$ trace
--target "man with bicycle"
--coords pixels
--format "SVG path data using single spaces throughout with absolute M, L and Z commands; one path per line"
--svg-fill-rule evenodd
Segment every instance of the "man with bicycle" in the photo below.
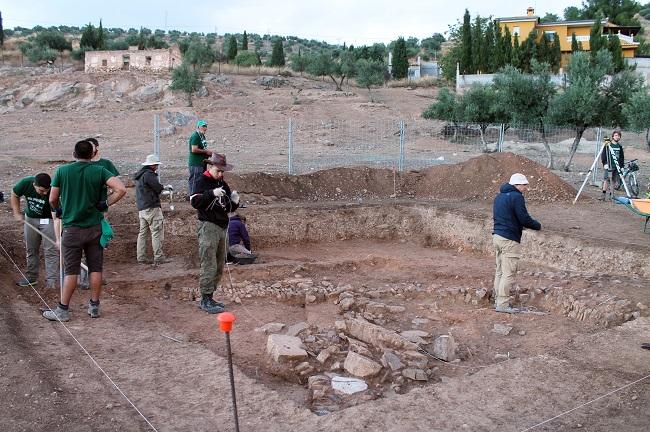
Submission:
M 616 164 L 617 161 L 619 169 L 622 169 L 624 165 L 624 151 L 622 146 L 619 142 L 621 138 L 621 132 L 617 130 L 612 133 L 612 140 L 607 144 L 608 139 L 605 137 L 606 144 L 601 156 L 601 161 L 603 165 L 604 175 L 602 189 L 602 200 L 606 200 L 606 194 L 609 186 L 610 176 L 612 183 L 612 187 L 616 187 L 621 181 Z M 617 159 L 615 160 L 612 159 L 612 154 Z

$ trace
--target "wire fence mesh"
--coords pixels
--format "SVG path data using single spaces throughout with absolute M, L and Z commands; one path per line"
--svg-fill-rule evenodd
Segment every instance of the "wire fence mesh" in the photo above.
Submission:
M 554 169 L 584 172 L 590 168 L 600 148 L 604 136 L 611 136 L 613 129 L 587 128 L 583 133 L 574 154 L 571 150 L 577 135 L 575 129 L 552 126 L 539 127 L 528 125 L 455 123 L 412 118 L 408 121 L 398 119 L 361 121 L 333 119 L 306 120 L 292 119 L 272 124 L 257 124 L 254 120 L 244 121 L 238 118 L 225 123 L 218 131 L 210 131 L 209 148 L 226 154 L 229 162 L 237 166 L 237 172 L 256 172 L 302 174 L 334 167 L 364 166 L 400 170 L 416 170 L 440 164 L 458 163 L 487 152 L 507 151 L 524 156 L 546 167 L 552 159 Z M 186 136 L 165 133 L 165 127 L 154 129 L 154 136 L 159 136 L 159 144 L 154 144 L 154 152 L 159 152 L 165 163 L 163 170 L 186 171 L 189 147 Z M 640 151 L 648 151 L 645 133 L 623 132 L 622 146 Z M 601 167 L 595 164 L 594 180 Z

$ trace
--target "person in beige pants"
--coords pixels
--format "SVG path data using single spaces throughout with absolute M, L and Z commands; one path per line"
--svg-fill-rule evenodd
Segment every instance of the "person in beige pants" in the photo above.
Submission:
M 160 195 L 165 189 L 172 190 L 170 185 L 164 187 L 160 182 L 156 172 L 160 164 L 159 158 L 156 155 L 152 154 L 147 156 L 146 160 L 141 164 L 142 168 L 133 176 L 136 183 L 136 205 L 138 209 L 139 223 L 140 227 L 137 242 L 137 259 L 139 263 L 150 263 L 151 261 L 147 259 L 147 244 L 150 236 L 153 252 L 153 261 L 154 265 L 159 265 L 168 262 L 163 253 L 164 229 L 164 222 L 160 199 Z
M 502 185 L 494 201 L 493 208 L 494 227 L 493 232 L 493 244 L 496 256 L 496 268 L 494 282 L 495 310 L 499 312 L 510 313 L 516 313 L 520 311 L 510 305 L 510 290 L 517 272 L 518 264 L 521 254 L 521 238 L 523 229 L 541 230 L 541 224 L 529 215 L 525 203 L 524 194 L 528 189 L 529 183 L 525 175 L 515 172 L 508 183 Z

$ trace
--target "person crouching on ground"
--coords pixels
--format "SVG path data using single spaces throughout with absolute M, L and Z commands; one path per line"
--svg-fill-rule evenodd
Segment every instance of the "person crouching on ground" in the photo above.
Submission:
M 160 164 L 159 157 L 151 153 L 142 164 L 142 168 L 133 176 L 136 183 L 136 205 L 138 210 L 139 222 L 139 232 L 137 240 L 137 259 L 138 263 L 145 264 L 150 263 L 146 256 L 146 252 L 148 239 L 150 236 L 152 246 L 154 259 L 153 261 L 154 265 L 160 265 L 170 261 L 164 257 L 163 251 L 164 231 L 163 213 L 161 206 L 160 195 L 165 189 L 170 190 L 171 186 L 169 185 L 165 187 L 160 183 L 158 175 L 156 172 Z
M 194 193 L 190 198 L 191 205 L 196 209 L 199 221 L 198 228 L 200 267 L 199 281 L 201 294 L 200 309 L 212 314 L 221 313 L 224 309 L 224 304 L 213 300 L 213 294 L 222 277 L 227 253 L 227 241 L 228 213 L 233 212 L 239 207 L 239 194 L 235 191 L 231 191 L 224 179 L 224 171 L 230 171 L 233 167 L 227 163 L 225 155 L 214 153 L 206 160 L 207 170 L 196 180 Z
M 11 193 L 11 202 L 14 218 L 24 224 L 24 236 L 26 247 L 27 266 L 24 278 L 17 283 L 18 286 L 24 287 L 37 284 L 39 271 L 39 250 L 42 243 L 45 259 L 46 281 L 46 288 L 56 288 L 59 275 L 59 259 L 58 248 L 54 242 L 55 234 L 49 202 L 49 196 L 51 184 L 51 177 L 46 173 L 40 173 L 35 176 L 24 177 L 14 187 Z M 20 197 L 24 197 L 26 202 L 24 216 L 20 209 Z
M 516 173 L 511 176 L 509 183 L 503 184 L 494 201 L 493 210 L 494 227 L 493 232 L 493 244 L 496 255 L 496 269 L 494 281 L 495 311 L 515 314 L 520 311 L 510 305 L 510 288 L 514 281 L 521 253 L 520 245 L 523 228 L 541 230 L 541 224 L 530 216 L 526 208 L 524 194 L 528 189 L 528 181 L 524 174 Z
M 236 213 L 230 213 L 229 218 L 228 233 L 229 247 L 228 251 L 231 257 L 232 256 L 236 262 L 238 258 L 254 258 L 251 248 L 250 238 L 245 224 L 246 220 L 245 216 L 242 216 Z

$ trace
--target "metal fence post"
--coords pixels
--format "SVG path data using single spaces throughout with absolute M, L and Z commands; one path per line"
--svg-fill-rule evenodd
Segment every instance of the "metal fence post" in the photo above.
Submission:
M 154 145 L 153 152 L 160 160 L 160 118 L 158 114 L 154 114 Z M 161 179 L 161 170 L 159 165 L 157 172 Z
M 292 120 L 290 117 L 288 124 L 288 172 L 289 176 L 294 174 L 293 163 L 293 127 Z
M 603 139 L 603 131 L 601 126 L 597 129 L 594 155 L 595 159 L 598 155 Z M 595 184 L 598 178 L 598 164 L 597 162 L 592 173 L 592 184 Z
M 399 152 L 398 169 L 401 173 L 404 171 L 405 157 L 405 123 L 402 119 L 399 122 Z

